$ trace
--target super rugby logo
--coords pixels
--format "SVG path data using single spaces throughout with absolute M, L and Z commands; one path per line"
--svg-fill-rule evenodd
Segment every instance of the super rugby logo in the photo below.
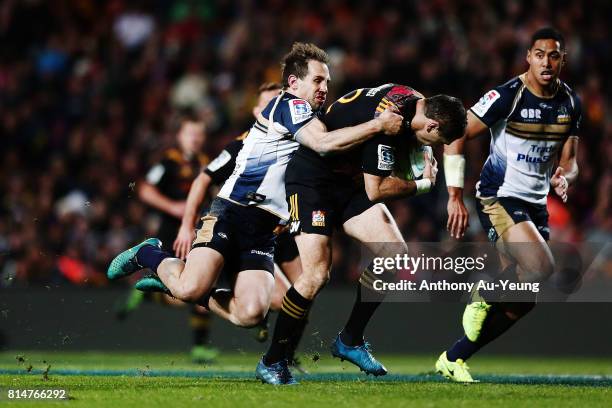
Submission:
M 289 101 L 289 105 L 290 109 L 291 117 L 293 124 L 297 124 L 302 122 L 308 119 L 312 116 L 312 110 L 309 103 L 301 99 L 294 99 Z
M 379 144 L 378 147 L 378 164 L 377 168 L 380 170 L 393 170 L 395 162 L 394 148 L 391 146 Z
M 472 111 L 480 117 L 484 116 L 497 99 L 498 100 L 501 96 L 499 92 L 495 90 L 491 90 L 484 95 L 471 109 Z

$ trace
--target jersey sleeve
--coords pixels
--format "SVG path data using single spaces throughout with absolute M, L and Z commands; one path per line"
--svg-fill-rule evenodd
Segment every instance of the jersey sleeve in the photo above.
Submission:
M 164 181 L 171 177 L 173 161 L 165 159 L 153 165 L 148 171 L 146 175 L 145 179 L 148 183 L 159 187 L 160 185 L 164 184 Z
M 234 140 L 225 147 L 223 151 L 204 168 L 203 172 L 210 176 L 214 184 L 222 184 L 231 174 L 235 168 L 236 158 L 243 145 L 243 140 Z
M 395 159 L 396 157 L 394 145 L 392 143 L 391 136 L 380 134 L 365 142 L 362 149 L 362 172 L 382 177 L 390 176 L 395 166 Z
M 510 113 L 515 94 L 515 92 L 513 92 L 505 86 L 499 86 L 489 91 L 483 95 L 477 103 L 470 108 L 470 111 L 480 119 L 487 127 L 491 127 L 498 121 L 507 117 Z
M 294 99 L 284 100 L 280 102 L 274 115 L 274 122 L 283 128 L 295 138 L 298 132 L 307 124 L 316 117 L 309 103 L 302 99 L 296 98 Z
M 582 104 L 580 98 L 575 94 L 573 94 L 572 97 L 574 103 L 573 110 L 571 126 L 569 135 L 573 136 L 578 136 L 580 130 L 582 119 Z

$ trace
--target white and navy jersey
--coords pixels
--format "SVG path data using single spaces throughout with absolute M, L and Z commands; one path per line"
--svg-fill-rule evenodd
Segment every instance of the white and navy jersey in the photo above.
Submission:
M 284 220 L 289 218 L 285 194 L 285 185 L 284 181 L 286 166 L 299 144 L 296 140 L 296 136 L 303 127 L 316 117 L 309 103 L 286 92 L 282 92 L 279 96 L 273 99 L 261 113 L 264 119 L 264 123 L 257 120 L 244 140 L 244 144 L 236 159 L 236 166 L 232 174 L 224 184 L 218 196 L 242 205 L 257 206 L 274 214 Z
M 545 204 L 554 165 L 565 141 L 571 136 L 577 136 L 581 119 L 581 104 L 579 98 L 564 82 L 560 81 L 555 95 L 548 98 L 537 96 L 527 87 L 523 76 L 519 76 L 488 92 L 470 109 L 490 130 L 491 135 L 490 152 L 481 172 L 479 181 L 476 187 L 478 197 L 513 197 L 535 204 Z

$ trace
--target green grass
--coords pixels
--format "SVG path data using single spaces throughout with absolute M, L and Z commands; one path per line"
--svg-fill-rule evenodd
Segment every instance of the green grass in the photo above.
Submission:
M 347 363 L 341 363 L 326 356 L 305 356 L 305 366 L 312 374 L 300 378 L 301 385 L 294 387 L 270 387 L 254 381 L 253 371 L 259 356 L 239 353 L 223 355 L 217 364 L 208 366 L 192 365 L 184 354 L 133 354 L 103 353 L 5 352 L 0 355 L 0 406 L 34 406 L 64 404 L 71 407 L 119 407 L 123 406 L 162 407 L 176 406 L 227 407 L 255 406 L 260 407 L 288 406 L 292 408 L 321 406 L 348 407 L 404 406 L 417 407 L 450 406 L 454 407 L 525 406 L 609 406 L 612 399 L 612 361 L 604 359 L 560 358 L 477 357 L 470 361 L 473 374 L 484 381 L 478 384 L 464 385 L 442 381 L 431 372 L 436 356 L 380 356 L 393 375 L 377 380 L 359 374 L 357 369 Z M 71 400 L 58 402 L 6 401 L 6 388 L 62 388 L 68 391 Z M 43 373 L 50 364 L 46 380 Z M 90 375 L 78 375 L 84 370 Z

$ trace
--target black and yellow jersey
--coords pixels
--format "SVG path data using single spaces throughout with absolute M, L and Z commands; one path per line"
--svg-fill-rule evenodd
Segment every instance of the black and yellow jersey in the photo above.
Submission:
M 398 143 L 409 143 L 415 140 L 410 130 L 410 122 L 416 112 L 416 101 L 424 97 L 410 86 L 391 84 L 386 84 L 375 88 L 361 88 L 348 93 L 331 104 L 321 119 L 326 126 L 328 131 L 359 125 L 372 119 L 379 115 L 391 104 L 396 106 L 405 119 L 405 134 L 395 136 L 377 135 L 363 144 L 347 152 L 323 157 L 305 146 L 300 146 L 289 164 L 300 168 L 300 173 L 305 182 L 314 185 L 320 181 L 329 181 L 333 179 L 337 182 L 362 182 L 362 172 L 386 177 L 392 173 L 394 164 L 395 150 L 399 148 Z

